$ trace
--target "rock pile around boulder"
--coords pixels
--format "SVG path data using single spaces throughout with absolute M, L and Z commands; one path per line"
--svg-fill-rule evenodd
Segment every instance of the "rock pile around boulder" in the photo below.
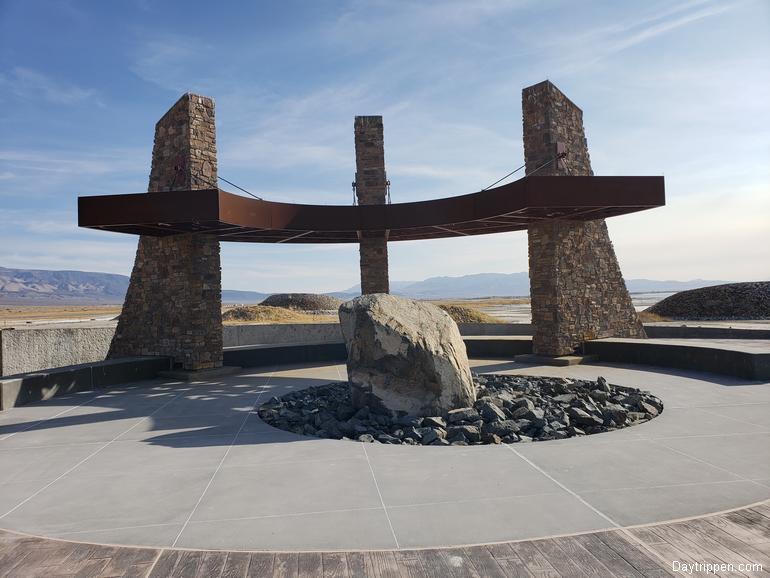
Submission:
M 650 420 L 663 412 L 663 402 L 648 392 L 609 384 L 602 376 L 595 381 L 541 377 L 496 375 L 474 375 L 477 398 L 474 403 L 436 415 L 411 415 L 405 412 L 392 412 L 381 408 L 355 407 L 351 398 L 351 390 L 347 383 L 336 382 L 291 393 L 279 398 L 272 398 L 258 409 L 259 416 L 270 425 L 302 435 L 375 443 L 417 445 L 476 445 L 551 440 L 601 433 L 627 427 Z
M 436 415 L 455 408 L 472 405 L 475 400 L 475 390 L 464 344 L 456 324 L 449 315 L 433 304 L 407 299 L 386 294 L 368 294 L 344 303 L 339 310 L 340 323 L 348 353 L 347 366 L 351 392 L 351 401 L 354 408 L 376 408 L 415 415 Z
M 770 282 L 747 282 L 713 286 L 679 292 L 662 300 L 645 311 L 666 318 L 678 320 L 741 320 L 770 319 Z
M 264 306 L 281 307 L 305 311 L 322 311 L 337 310 L 342 303 L 340 299 L 327 295 L 301 293 L 272 294 L 260 303 Z

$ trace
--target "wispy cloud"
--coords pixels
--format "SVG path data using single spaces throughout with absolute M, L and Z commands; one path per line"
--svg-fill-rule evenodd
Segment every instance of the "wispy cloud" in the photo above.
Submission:
M 124 149 L 99 152 L 87 151 L 39 150 L 25 150 L 0 149 L 0 163 L 25 172 L 52 173 L 79 175 L 100 175 L 128 170 L 141 170 L 146 152 L 139 150 Z
M 211 48 L 199 39 L 168 34 L 164 34 L 162 38 L 142 38 L 136 60 L 129 69 L 141 79 L 166 89 L 181 93 L 192 88 L 201 89 L 200 84 L 204 87 L 208 83 L 190 74 L 190 64 L 196 57 L 200 58 Z
M 105 106 L 98 98 L 96 90 L 78 86 L 70 82 L 57 80 L 50 76 L 29 68 L 15 67 L 5 74 L 0 74 L 0 90 L 7 94 L 11 94 L 18 98 L 26 100 L 44 100 L 51 103 L 68 105 L 90 100 L 100 106 Z
M 326 38 L 332 42 L 348 45 L 353 49 L 368 50 L 395 45 L 399 46 L 429 43 L 435 41 L 436 37 L 445 37 L 469 30 L 476 34 L 480 26 L 510 15 L 533 3 L 532 0 L 449 0 L 441 2 L 426 2 L 419 0 L 353 0 L 347 7 L 325 30 Z
M 726 12 L 734 8 L 736 2 L 709 0 L 694 0 L 643 14 L 638 14 L 609 25 L 602 25 L 585 31 L 564 35 L 554 40 L 547 40 L 540 43 L 553 53 L 557 66 L 554 72 L 558 75 L 566 75 L 584 73 L 589 69 L 624 51 L 691 24 Z
M 108 233 L 76 230 L 74 218 L 76 195 L 143 191 L 149 169 L 153 123 L 184 90 L 201 91 L 216 98 L 220 175 L 266 198 L 294 202 L 348 204 L 354 170 L 353 116 L 382 113 L 385 123 L 385 159 L 394 203 L 478 191 L 522 163 L 520 88 L 549 77 L 584 109 L 592 160 L 597 174 L 666 174 L 668 207 L 608 221 L 625 274 L 638 277 L 748 278 L 757 276 L 758 263 L 769 263 L 767 211 L 770 131 L 760 120 L 770 115 L 768 8 L 766 0 L 651 0 L 642 3 L 511 0 L 345 0 L 308 5 L 298 17 L 297 2 L 223 6 L 212 26 L 210 11 L 189 10 L 180 26 L 176 7 L 134 0 L 130 8 L 82 9 L 82 24 L 116 31 L 113 42 L 103 43 L 92 86 L 77 80 L 91 45 L 62 42 L 73 30 L 42 22 L 34 28 L 41 42 L 34 48 L 21 33 L 8 43 L 31 64 L 0 71 L 0 98 L 24 107 L 4 106 L 0 125 L 0 260 L 23 266 L 130 271 L 137 239 Z M 356 246 L 270 246 L 222 244 L 223 271 L 228 288 L 275 290 L 330 290 L 355 284 L 358 276 Z M 391 270 L 393 279 L 527 269 L 526 235 L 522 233 L 391 245 Z M 116 113 L 113 120 L 89 106 L 108 85 Z M 61 49 L 60 61 L 44 53 L 53 45 Z M 142 146 L 135 150 L 114 148 L 119 142 Z M 51 103 L 69 107 L 74 114 L 61 114 Z

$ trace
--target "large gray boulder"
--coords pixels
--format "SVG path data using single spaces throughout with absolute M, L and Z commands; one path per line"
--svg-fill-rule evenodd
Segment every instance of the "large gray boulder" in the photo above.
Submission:
M 339 311 L 340 322 L 348 353 L 347 369 L 352 391 L 353 403 L 359 407 L 380 405 L 392 411 L 402 411 L 415 416 L 440 415 L 452 409 L 473 406 L 476 396 L 465 347 L 457 326 L 448 314 L 431 304 L 384 294 L 369 294 L 341 304 Z

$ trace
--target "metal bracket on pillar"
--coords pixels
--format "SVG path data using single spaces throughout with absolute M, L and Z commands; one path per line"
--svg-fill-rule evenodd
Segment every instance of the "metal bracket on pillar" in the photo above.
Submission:
M 354 180 L 351 184 L 352 188 L 353 198 L 353 205 L 357 205 L 356 185 L 356 180 Z M 357 179 L 357 173 L 356 173 L 354 178 Z
M 566 144 L 558 141 L 554 143 L 554 155 L 556 159 L 556 166 L 562 170 L 568 169 L 564 160 L 567 155 L 567 151 Z

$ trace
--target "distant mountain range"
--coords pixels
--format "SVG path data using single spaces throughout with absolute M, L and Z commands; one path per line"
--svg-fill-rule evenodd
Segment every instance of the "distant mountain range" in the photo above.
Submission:
M 0 267 L 0 304 L 27 305 L 57 305 L 122 304 L 129 284 L 129 277 L 124 275 L 94 272 L 34 270 L 14 269 Z M 223 290 L 222 295 L 224 303 L 259 303 L 270 294 L 250 291 Z
M 81 304 L 120 304 L 124 299 L 129 280 L 127 276 L 107 273 L 12 269 L 0 267 L 0 304 L 29 305 Z M 506 274 L 488 273 L 451 277 L 434 277 L 420 281 L 391 281 L 391 291 L 395 294 L 423 299 L 450 298 L 475 298 L 497 296 L 527 296 L 529 292 L 528 272 Z M 625 281 L 631 293 L 654 292 L 672 292 L 727 283 L 717 280 L 666 281 L 641 279 L 630 279 Z M 222 298 L 224 303 L 259 303 L 270 294 L 254 291 L 222 290 Z M 360 284 L 342 291 L 328 293 L 344 299 L 360 295 Z
M 433 277 L 422 281 L 398 282 L 391 282 L 391 292 L 395 294 L 424 299 L 449 298 L 465 298 L 529 296 L 529 279 L 527 271 L 509 274 L 491 273 L 474 274 L 456 277 Z M 691 289 L 728 283 L 728 281 L 698 279 L 687 281 L 636 279 L 626 279 L 626 285 L 631 293 L 664 292 L 675 292 Z M 333 293 L 333 295 L 343 298 L 360 294 L 360 285 L 356 285 L 342 292 Z

